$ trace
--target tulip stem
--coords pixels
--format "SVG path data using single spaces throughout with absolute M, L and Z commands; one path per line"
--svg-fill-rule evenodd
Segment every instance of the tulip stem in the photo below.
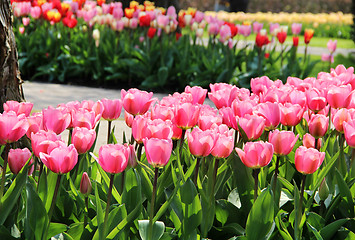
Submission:
M 314 148 L 318 150 L 319 150 L 318 147 L 318 140 L 319 142 L 318 138 L 315 138 L 315 144 Z
M 114 177 L 116 175 L 112 174 L 111 174 L 110 178 L 110 182 L 108 191 L 107 196 L 107 201 L 105 214 L 103 230 L 104 237 L 106 237 L 106 230 L 107 220 L 109 213 L 111 197 L 112 197 L 112 192 Z
M 154 208 L 156 195 L 157 187 L 157 183 L 159 172 L 159 168 L 157 167 L 155 167 L 155 173 L 153 185 L 153 189 L 151 201 L 150 207 L 149 218 L 149 222 L 148 237 L 149 235 L 148 239 L 152 239 L 153 232 L 153 228 Z
M 138 145 L 137 156 L 137 160 L 140 161 L 141 160 L 141 156 L 143 145 L 143 143 L 139 143 Z
M 71 143 L 71 141 L 73 129 L 69 129 L 68 138 L 68 145 L 72 144 Z
M 49 223 L 47 229 L 47 233 L 49 228 L 49 227 L 53 213 L 56 203 L 56 199 L 58 194 L 61 180 L 62 175 L 60 174 L 58 174 L 57 177 L 56 185 L 55 187 L 54 194 L 52 200 L 52 201 L 48 215 L 48 219 Z
M 199 156 L 196 160 L 195 172 L 194 177 L 194 183 L 196 187 L 197 185 L 197 181 L 198 177 L 199 167 L 201 159 Z
M 107 140 L 107 144 L 111 143 L 110 142 L 111 133 L 111 129 L 112 121 L 108 121 L 108 129 Z
M 307 51 L 308 44 L 306 44 L 304 54 L 304 60 L 303 64 L 305 64 L 306 63 Z
M 35 176 L 37 167 L 38 161 L 37 157 L 34 157 L 34 169 L 32 173 L 32 178 L 35 179 Z
M 4 163 L 3 167 L 1 184 L 0 191 L 0 201 L 3 196 L 5 184 L 6 176 L 7 167 L 8 163 L 8 155 L 10 148 L 10 144 L 8 143 L 6 143 L 4 151 Z
M 212 190 L 213 188 L 212 194 L 214 194 L 214 192 L 216 181 L 218 168 L 219 162 L 219 158 L 216 158 L 215 161 L 214 169 L 213 180 L 213 186 Z
M 85 197 L 85 204 L 86 210 L 84 218 L 84 230 L 86 226 L 87 225 L 88 213 L 89 209 L 88 208 L 88 197 Z
M 345 134 L 341 133 L 339 135 L 340 152 L 338 164 L 338 169 L 342 175 L 343 176 L 345 176 L 347 172 L 347 168 L 344 155 L 344 135 Z
M 185 136 L 186 130 L 184 129 L 183 128 L 181 137 L 180 142 L 180 147 L 179 152 L 181 155 L 181 153 L 183 146 Z
M 39 163 L 40 166 L 38 178 L 37 190 L 38 192 L 38 189 L 40 181 L 41 176 L 43 172 L 43 163 L 41 160 Z
M 124 188 L 125 176 L 125 172 L 124 170 L 121 174 L 121 193 L 123 193 Z
M 258 177 L 260 170 L 261 169 L 253 169 L 254 185 L 254 204 L 258 196 Z
M 273 193 L 275 194 L 277 182 L 277 179 L 279 171 L 278 169 L 279 167 L 280 156 L 277 156 L 276 158 L 276 162 L 274 176 L 273 189 Z
M 304 174 L 303 173 L 301 186 L 300 197 L 300 210 L 302 213 L 303 198 L 305 186 L 306 180 L 306 176 L 308 175 Z

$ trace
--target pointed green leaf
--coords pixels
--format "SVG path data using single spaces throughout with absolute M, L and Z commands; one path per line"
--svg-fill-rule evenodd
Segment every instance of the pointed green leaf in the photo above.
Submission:
M 329 224 L 323 228 L 321 229 L 320 233 L 324 240 L 329 240 L 333 239 L 334 234 L 339 230 L 341 226 L 345 224 L 350 219 L 339 219 Z
M 153 225 L 152 230 L 152 234 L 150 239 L 149 236 L 149 220 L 139 220 L 138 223 L 139 229 L 139 233 L 142 240 L 159 240 L 162 236 L 164 233 L 165 229 L 165 225 L 164 223 L 160 221 L 156 221 Z

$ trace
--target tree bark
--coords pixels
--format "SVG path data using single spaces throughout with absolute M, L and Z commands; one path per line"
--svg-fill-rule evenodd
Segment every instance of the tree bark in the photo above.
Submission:
M 0 5 L 0 112 L 3 112 L 3 103 L 9 100 L 25 101 L 23 93 L 22 84 L 23 82 L 20 75 L 15 37 L 13 31 L 13 18 L 11 6 L 9 0 L 1 0 Z

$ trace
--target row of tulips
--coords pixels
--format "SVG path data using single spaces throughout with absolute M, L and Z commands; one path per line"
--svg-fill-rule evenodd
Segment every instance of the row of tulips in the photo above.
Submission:
M 18 16 L 15 30 L 19 52 L 20 68 L 24 78 L 64 82 L 75 82 L 81 84 L 118 86 L 136 86 L 147 89 L 182 89 L 187 85 L 196 85 L 207 88 L 209 83 L 219 82 L 236 83 L 244 87 L 249 87 L 250 78 L 265 75 L 286 81 L 287 76 L 293 75 L 302 78 L 308 77 L 315 63 L 308 60 L 306 51 L 303 59 L 297 56 L 297 47 L 304 43 L 307 47 L 314 33 L 312 29 L 302 29 L 302 24 L 294 23 L 289 27 L 271 23 L 267 30 L 263 23 L 258 22 L 237 24 L 221 20 L 194 9 L 177 12 L 173 6 L 167 9 L 155 8 L 153 4 L 146 2 L 144 6 L 132 1 L 129 8 L 123 8 L 121 2 L 99 5 L 91 0 L 80 6 L 76 1 L 60 3 L 58 0 L 31 7 L 30 2 L 13 2 L 14 14 Z M 46 19 L 50 11 L 66 14 L 61 23 Z M 252 33 L 256 34 L 255 43 L 250 43 L 246 38 Z M 292 43 L 285 42 L 288 35 L 294 36 Z M 304 41 L 299 41 L 300 35 L 304 30 Z M 276 46 L 281 46 L 281 52 L 275 52 Z M 69 19 L 76 22 L 68 27 Z M 183 35 L 178 31 L 182 29 Z
M 354 69 L 339 65 L 329 73 L 322 72 L 315 78 L 299 79 L 291 76 L 284 85 L 280 80 L 272 81 L 267 76 L 251 79 L 251 91 L 224 83 L 210 84 L 210 92 L 200 87 L 186 87 L 184 92 L 170 95 L 158 100 L 150 93 L 136 89 L 121 90 L 121 99 L 92 101 L 70 102 L 30 115 L 32 104 L 9 101 L 3 105 L 4 111 L 0 116 L 0 140 L 2 145 L 3 167 L 0 195 L 0 236 L 10 239 L 47 239 L 51 237 L 73 239 L 194 239 L 202 238 L 221 239 L 281 239 L 326 239 L 351 238 L 355 229 L 354 214 L 355 145 L 354 136 L 355 78 Z M 107 144 L 100 146 L 97 156 L 93 151 L 101 117 L 108 121 Z M 131 127 L 131 138 L 124 133 L 122 138 L 117 138 L 111 124 L 119 118 L 123 109 L 126 126 Z M 20 138 L 23 143 L 29 138 L 32 151 L 25 149 L 11 149 Z M 70 138 L 65 142 L 60 135 L 68 129 Z M 207 95 L 216 108 L 204 104 Z M 7 162 L 12 172 L 7 170 Z

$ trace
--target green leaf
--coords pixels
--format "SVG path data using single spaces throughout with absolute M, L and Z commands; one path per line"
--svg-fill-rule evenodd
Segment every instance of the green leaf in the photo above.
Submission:
M 186 204 L 191 204 L 195 198 L 197 194 L 197 191 L 193 182 L 192 182 L 190 178 L 182 185 L 182 186 L 180 190 L 181 201 Z
M 57 235 L 61 233 L 64 233 L 68 228 L 65 224 L 59 223 L 57 223 L 51 222 L 49 228 L 47 236 L 49 238 Z
M 122 195 L 122 202 L 125 203 L 127 212 L 131 212 L 141 201 L 142 197 L 141 180 L 139 175 L 136 171 L 136 170 L 132 168 L 125 172 L 125 178 L 124 189 Z
M 158 81 L 160 86 L 163 87 L 166 83 L 166 81 L 168 77 L 169 71 L 168 73 L 168 68 L 164 66 L 162 67 L 160 67 L 158 71 Z
M 258 240 L 265 239 L 270 231 L 273 224 L 274 216 L 274 201 L 273 196 L 271 191 L 268 187 L 262 192 L 255 202 L 248 216 L 246 227 L 246 235 L 248 240 L 254 240 L 252 239 Z
M 339 230 L 341 226 L 345 224 L 350 219 L 339 219 L 329 224 L 323 228 L 321 229 L 320 234 L 323 238 L 325 240 L 329 240 L 333 239 L 334 234 Z
M 16 177 L 3 197 L 1 198 L 0 203 L 0 225 L 3 225 L 10 213 L 12 212 L 13 208 L 17 202 L 17 201 L 21 194 L 22 190 L 25 186 L 28 172 L 29 160 Z
M 97 182 L 95 185 L 95 192 L 96 208 L 97 218 L 98 230 L 100 238 L 101 239 L 103 239 L 103 232 L 104 216 L 104 212 L 102 208 L 101 199 L 99 198 L 98 187 L 99 186 Z
M 349 188 L 345 182 L 340 172 L 336 168 L 336 177 L 340 193 L 340 195 L 344 198 L 342 199 L 346 202 L 347 210 L 350 218 L 355 216 L 354 211 L 354 204 L 352 196 Z
M 320 235 L 316 228 L 315 228 L 307 222 L 307 226 L 311 231 L 314 235 L 317 240 L 323 240 L 322 236 Z
M 13 240 L 19 239 L 14 237 L 13 237 L 10 232 L 6 229 L 4 225 L 0 225 L 0 239 Z
M 152 232 L 152 236 L 150 239 L 149 234 L 149 220 L 139 220 L 138 223 L 139 229 L 139 233 L 142 240 L 159 240 L 162 236 L 164 233 L 165 229 L 165 225 L 164 223 L 160 221 L 156 221 L 153 225 Z
M 241 208 L 241 203 L 239 195 L 237 188 L 236 188 L 232 190 L 228 196 L 228 202 L 229 202 L 239 209 Z

